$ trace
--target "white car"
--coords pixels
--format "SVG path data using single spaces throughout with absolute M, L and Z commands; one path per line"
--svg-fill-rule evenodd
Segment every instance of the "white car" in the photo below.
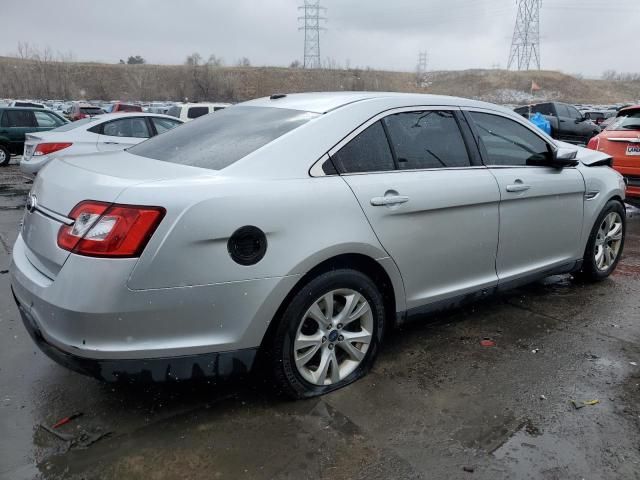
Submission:
M 165 115 L 138 113 L 114 113 L 91 118 L 86 118 L 46 132 L 38 132 L 25 135 L 24 151 L 20 167 L 23 173 L 34 175 L 45 165 L 54 158 L 61 156 L 77 155 L 125 149 L 180 125 L 184 121 Z
M 232 104 L 225 103 L 185 103 L 181 104 L 173 105 L 167 112 L 168 115 L 178 118 L 185 122 L 189 121 L 204 115 L 226 108 Z

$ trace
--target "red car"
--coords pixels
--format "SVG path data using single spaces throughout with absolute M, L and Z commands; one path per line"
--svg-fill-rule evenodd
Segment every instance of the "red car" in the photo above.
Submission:
M 68 114 L 69 120 L 74 121 L 82 119 L 82 118 L 91 117 L 104 114 L 104 111 L 98 107 L 90 104 L 79 103 L 75 103 L 71 108 Z
M 592 138 L 588 144 L 588 148 L 607 153 L 613 158 L 613 167 L 624 176 L 628 183 L 627 194 L 627 202 L 640 206 L 640 105 L 620 109 L 614 122 L 598 135 Z
M 127 112 L 142 112 L 142 106 L 138 105 L 127 104 L 119 102 L 115 102 L 112 106 L 108 113 Z

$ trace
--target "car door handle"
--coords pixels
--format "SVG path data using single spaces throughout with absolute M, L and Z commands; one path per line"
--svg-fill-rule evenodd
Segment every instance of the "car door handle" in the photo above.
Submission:
M 104 144 L 111 145 L 118 145 L 122 144 L 120 142 L 116 142 L 108 141 L 109 142 L 104 142 Z
M 506 187 L 506 191 L 509 192 L 520 192 L 528 190 L 531 188 L 530 185 L 526 185 L 521 183 L 515 183 L 517 184 L 507 185 Z
M 372 206 L 388 206 L 401 204 L 405 203 L 409 201 L 409 197 L 401 195 L 395 195 L 391 196 L 376 197 L 372 198 L 370 202 Z

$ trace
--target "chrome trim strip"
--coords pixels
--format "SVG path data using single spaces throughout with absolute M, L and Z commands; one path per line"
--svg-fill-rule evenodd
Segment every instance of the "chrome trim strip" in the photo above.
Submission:
M 59 214 L 47 208 L 37 204 L 36 211 L 50 218 L 66 225 L 72 225 L 74 222 L 74 220 Z

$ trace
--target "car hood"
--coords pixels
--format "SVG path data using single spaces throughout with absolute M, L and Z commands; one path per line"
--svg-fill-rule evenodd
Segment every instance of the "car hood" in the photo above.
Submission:
M 580 163 L 586 166 L 610 165 L 612 162 L 611 156 L 606 153 L 574 145 L 569 143 L 555 140 L 555 143 L 561 152 L 570 151 L 576 151 L 576 159 L 580 161 Z

